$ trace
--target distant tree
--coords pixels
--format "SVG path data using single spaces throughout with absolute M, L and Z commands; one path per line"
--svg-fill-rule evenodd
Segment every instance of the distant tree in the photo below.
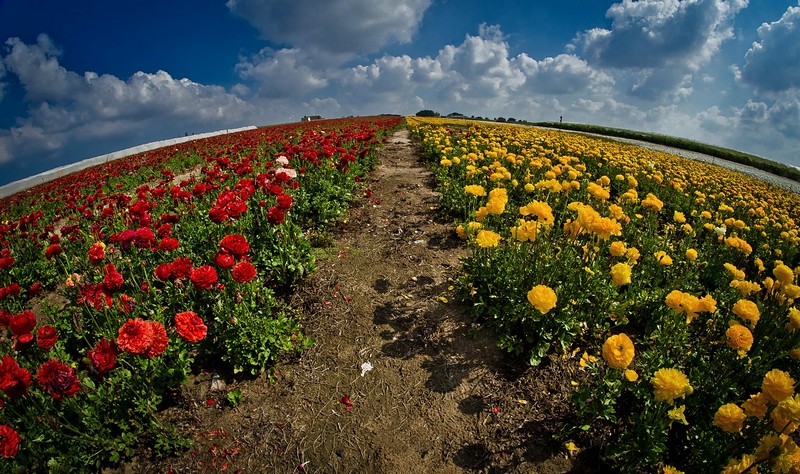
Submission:
M 517 120 L 515 118 L 511 117 L 506 121 L 511 122 L 516 122 Z
M 423 117 L 438 117 L 441 115 L 438 113 L 428 109 L 424 109 L 417 112 L 416 116 Z
M 506 122 L 506 119 L 503 117 L 499 117 L 494 120 L 497 122 Z

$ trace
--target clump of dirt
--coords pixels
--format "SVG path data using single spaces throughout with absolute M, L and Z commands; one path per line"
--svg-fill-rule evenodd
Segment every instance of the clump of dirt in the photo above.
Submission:
M 334 241 L 318 258 L 318 271 L 298 290 L 291 303 L 300 310 L 305 333 L 317 342 L 297 359 L 281 361 L 270 378 L 228 382 L 224 390 L 212 391 L 212 374 L 198 375 L 176 395 L 176 404 L 163 414 L 195 442 L 183 456 L 159 461 L 139 458 L 121 468 L 119 472 L 247 472 L 404 473 L 509 472 L 530 473 L 595 472 L 602 469 L 568 453 L 558 435 L 570 413 L 569 399 L 575 361 L 553 357 L 535 369 L 496 348 L 496 336 L 471 321 L 465 307 L 455 301 L 451 287 L 461 268 L 459 257 L 467 251 L 439 210 L 433 178 L 406 129 L 396 132 L 382 152 L 381 164 L 370 176 L 369 191 L 355 203 L 346 221 L 333 233 Z M 233 408 L 225 395 L 240 390 L 242 401 Z

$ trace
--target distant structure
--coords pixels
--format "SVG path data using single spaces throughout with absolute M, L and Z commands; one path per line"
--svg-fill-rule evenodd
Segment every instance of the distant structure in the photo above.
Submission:
M 322 120 L 322 117 L 318 115 L 314 115 L 312 116 L 304 116 L 301 120 L 301 122 L 308 122 L 316 120 Z

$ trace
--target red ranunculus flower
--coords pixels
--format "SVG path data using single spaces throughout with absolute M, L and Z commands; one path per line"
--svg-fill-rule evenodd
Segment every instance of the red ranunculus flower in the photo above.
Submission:
M 227 253 L 220 252 L 215 255 L 214 262 L 218 267 L 223 268 L 231 268 L 235 264 L 235 260 L 233 256 Z
M 56 400 L 61 400 L 64 396 L 73 397 L 80 389 L 80 383 L 72 368 L 71 368 L 59 360 L 51 359 L 42 364 L 37 371 L 36 378 L 38 383 L 42 389 L 49 391 Z
M 28 387 L 32 384 L 31 375 L 28 369 L 20 367 L 16 361 L 11 356 L 4 356 L 0 362 L 0 387 L 12 400 L 27 395 L 28 391 Z
M 121 273 L 118 272 L 113 263 L 109 263 L 103 267 L 104 279 L 103 285 L 105 289 L 111 291 L 115 291 L 121 288 L 124 283 L 124 279 Z
M 186 340 L 193 343 L 197 342 L 205 338 L 207 334 L 207 327 L 199 316 L 194 312 L 189 311 L 176 314 L 175 319 L 175 324 L 179 335 Z
M 283 210 L 289 210 L 291 207 L 293 202 L 291 197 L 287 194 L 283 194 L 277 197 L 277 207 Z
M 119 301 L 117 305 L 121 312 L 127 315 L 131 314 L 135 308 L 136 304 L 136 300 L 128 295 L 126 294 L 121 294 Z
M 269 209 L 267 214 L 267 218 L 269 222 L 273 225 L 279 225 L 284 222 L 285 218 L 284 211 L 275 206 Z
M 220 242 L 219 247 L 222 252 L 231 254 L 238 259 L 246 255 L 250 249 L 249 244 L 244 236 L 237 234 L 231 234 L 224 237 Z
M 43 326 L 40 326 L 37 331 L 37 337 L 36 341 L 40 348 L 44 350 L 48 350 L 52 348 L 58 340 L 58 336 L 57 331 L 54 327 L 47 325 Z
M 15 344 L 13 348 L 16 352 L 22 351 L 26 349 L 32 345 L 34 341 L 34 337 L 32 333 L 27 333 L 17 337 Z
M 232 276 L 235 281 L 239 283 L 244 283 L 252 281 L 256 275 L 256 269 L 251 263 L 247 262 L 239 262 L 233 267 L 232 272 Z
M 212 289 L 214 285 L 218 280 L 218 276 L 215 269 L 209 265 L 204 265 L 191 271 L 190 278 L 193 284 L 196 289 L 203 289 L 205 290 Z
M 21 313 L 11 316 L 8 326 L 12 333 L 18 336 L 25 334 L 30 333 L 36 325 L 36 317 L 30 310 L 26 310 Z
M 154 272 L 155 277 L 162 281 L 168 280 L 172 274 L 171 265 L 165 263 L 157 266 Z
M 209 211 L 209 218 L 212 222 L 216 223 L 220 223 L 226 220 L 228 216 L 224 209 L 217 207 L 212 207 Z
M 228 203 L 225 207 L 225 211 L 228 216 L 232 219 L 236 219 L 237 218 L 247 211 L 247 204 L 241 201 L 235 201 Z
M 10 322 L 12 316 L 11 313 L 6 310 L 7 309 L 0 308 L 0 325 L 7 328 Z
M 8 459 L 14 457 L 18 454 L 19 446 L 21 439 L 17 432 L 12 428 L 6 425 L 0 425 L 0 450 L 4 458 Z
M 143 354 L 153 342 L 153 327 L 146 321 L 138 318 L 134 320 L 129 319 L 118 331 L 117 345 L 122 351 L 133 354 Z
M 42 293 L 43 283 L 41 282 L 37 282 L 33 284 L 29 288 L 28 292 L 30 297 L 33 297 L 38 296 Z
M 78 300 L 79 303 L 84 304 L 91 305 L 94 309 L 99 310 L 112 307 L 113 303 L 113 299 L 111 295 L 102 283 L 98 284 L 87 285 L 81 288 L 81 294 Z
M 150 248 L 154 247 L 156 239 L 154 233 L 151 228 L 146 227 L 142 227 L 137 229 L 135 233 L 134 244 L 139 248 Z
M 164 237 L 159 243 L 158 250 L 163 251 L 171 251 L 176 249 L 180 247 L 180 243 L 177 239 L 169 237 Z
M 63 251 L 59 245 L 57 244 L 52 244 L 47 247 L 45 251 L 45 255 L 46 259 L 50 260 L 53 257 L 62 253 Z
M 189 277 L 192 271 L 192 267 L 193 265 L 190 259 L 186 257 L 179 257 L 174 260 L 170 265 L 171 272 L 173 277 L 180 279 Z
M 159 238 L 171 237 L 172 224 L 168 223 L 163 223 L 165 224 L 160 225 L 157 230 L 156 232 Z
M 100 263 L 105 257 L 105 245 L 101 242 L 96 242 L 89 248 L 88 253 L 88 259 L 91 264 L 96 265 Z
M 96 343 L 93 349 L 89 350 L 87 355 L 92 364 L 101 376 L 104 375 L 114 368 L 118 351 L 117 344 L 113 341 L 109 341 L 103 338 Z
M 12 257 L 9 256 L 5 257 L 1 257 L 0 260 L 0 270 L 2 270 L 10 268 L 14 265 L 15 261 L 16 260 Z
M 16 282 L 14 282 L 9 285 L 0 289 L 0 300 L 8 296 L 15 296 L 19 295 L 22 289 L 20 285 Z
M 151 344 L 145 351 L 144 355 L 149 358 L 153 358 L 161 355 L 168 346 L 169 340 L 166 329 L 162 323 L 155 321 L 147 321 L 151 328 L 153 336 Z

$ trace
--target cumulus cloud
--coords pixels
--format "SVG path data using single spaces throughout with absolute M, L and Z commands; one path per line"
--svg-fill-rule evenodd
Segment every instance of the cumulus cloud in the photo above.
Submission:
M 793 88 L 800 88 L 800 6 L 788 8 L 779 20 L 771 23 L 763 23 L 757 30 L 759 41 L 754 43 L 745 55 L 745 62 L 739 77 L 743 82 L 752 86 L 761 91 L 773 92 L 782 91 Z
M 379 101 L 392 105 L 410 106 L 404 98 L 413 96 L 421 99 L 417 103 L 426 107 L 469 108 L 481 114 L 498 114 L 505 110 L 511 111 L 528 108 L 562 109 L 557 100 L 547 100 L 545 96 L 588 93 L 608 93 L 607 88 L 615 82 L 609 75 L 594 68 L 585 61 L 572 54 L 564 54 L 537 60 L 524 53 L 512 57 L 507 39 L 499 26 L 480 25 L 478 35 L 467 34 L 463 43 L 443 46 L 435 57 L 383 56 L 366 65 L 359 65 L 346 69 L 335 81 L 348 95 L 350 104 L 355 108 Z
M 447 45 L 438 53 L 437 60 L 441 65 L 443 71 L 448 71 L 445 75 L 446 80 L 470 97 L 475 98 L 505 97 L 509 91 L 517 88 L 525 82 L 525 74 L 514 66 L 509 58 L 509 47 L 501 31 L 499 26 L 482 24 L 479 29 L 479 36 L 467 35 L 463 43 L 458 46 Z
M 778 100 L 772 102 L 751 98 L 739 107 L 732 107 L 726 112 L 715 105 L 697 114 L 698 126 L 711 133 L 715 141 L 726 146 L 795 165 L 800 165 L 800 157 L 797 153 L 796 142 L 800 137 L 800 131 L 797 126 L 800 121 L 800 92 L 790 91 L 780 95 Z
M 281 98 L 301 96 L 311 91 L 325 87 L 328 83 L 323 74 L 314 70 L 311 62 L 306 54 L 302 50 L 295 48 L 287 48 L 276 51 L 269 48 L 264 48 L 256 55 L 250 58 L 241 58 L 235 67 L 241 78 L 257 81 L 260 85 L 258 92 L 260 96 L 270 98 Z
M 300 48 L 320 59 L 343 61 L 357 54 L 374 52 L 391 42 L 406 43 L 410 41 L 431 1 L 427 0 L 341 0 L 321 2 L 317 0 L 228 0 L 227 7 L 235 14 L 244 18 L 260 30 L 263 36 L 270 40 Z
M 561 54 L 555 57 L 549 57 L 538 61 L 523 53 L 516 58 L 516 62 L 526 77 L 526 89 L 535 93 L 560 95 L 579 92 L 591 88 L 596 88 L 613 84 L 614 80 L 608 74 L 594 69 L 584 60 L 572 54 Z
M 40 35 L 36 44 L 26 44 L 15 37 L 7 41 L 7 53 L 3 60 L 7 73 L 15 75 L 26 92 L 25 100 L 28 104 L 28 116 L 18 118 L 16 125 L 0 131 L 0 164 L 16 158 L 59 149 L 71 142 L 133 133 L 156 132 L 177 127 L 228 127 L 246 124 L 257 112 L 255 108 L 221 87 L 200 84 L 187 79 L 176 79 L 163 70 L 152 73 L 138 72 L 125 80 L 107 74 L 99 75 L 93 72 L 78 73 L 66 70 L 58 61 L 60 52 L 47 35 Z
M 733 36 L 732 21 L 737 12 L 748 5 L 748 0 L 624 0 L 611 6 L 605 15 L 612 20 L 611 29 L 595 28 L 577 35 L 573 42 L 573 47 L 580 47 L 587 61 L 597 67 L 639 71 L 641 77 L 629 93 L 648 99 L 653 99 L 676 93 L 679 98 L 692 91 L 685 84 L 686 77 L 708 62 L 723 42 Z

